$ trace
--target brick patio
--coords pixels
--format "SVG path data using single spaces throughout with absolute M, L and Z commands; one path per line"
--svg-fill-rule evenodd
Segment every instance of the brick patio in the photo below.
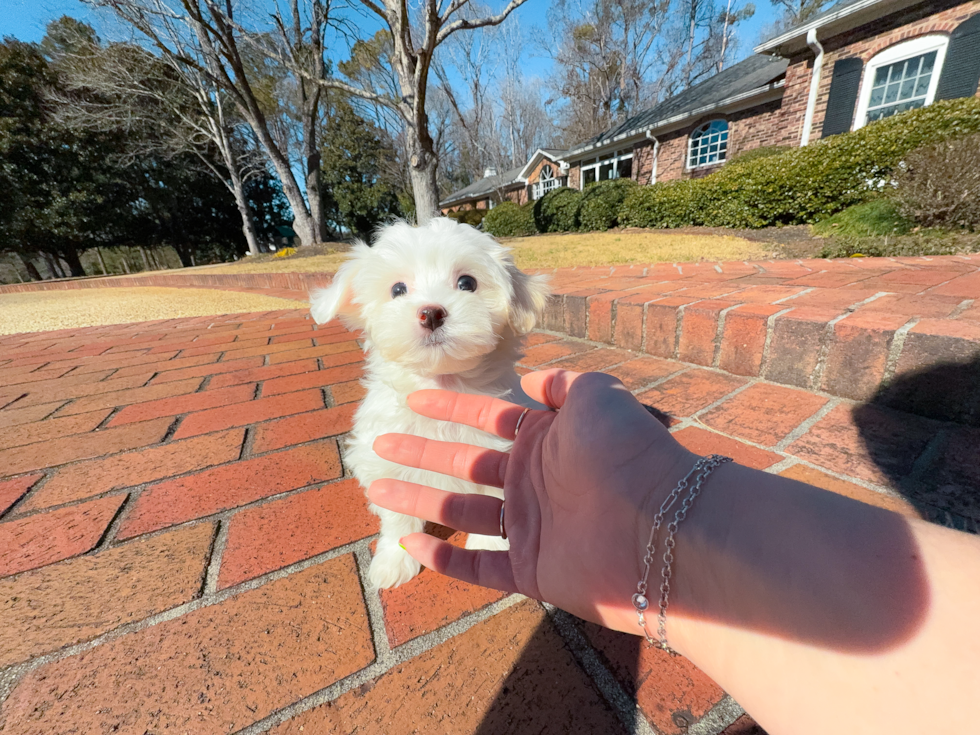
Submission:
M 410 584 L 378 595 L 362 586 L 377 526 L 356 483 L 347 476 L 339 446 L 361 394 L 362 353 L 355 336 L 336 324 L 315 327 L 303 309 L 292 311 L 172 320 L 0 337 L 0 729 L 5 733 L 174 732 L 373 733 L 752 733 L 754 724 L 714 683 L 686 662 L 522 598 L 471 587 L 424 572 Z M 522 371 L 554 366 L 612 372 L 643 400 L 671 414 L 676 438 L 694 451 L 727 453 L 741 463 L 976 533 L 980 519 L 980 428 L 863 403 L 881 383 L 949 355 L 969 360 L 980 350 L 979 259 L 937 259 L 910 264 L 858 263 L 801 275 L 806 264 L 747 265 L 736 280 L 731 264 L 659 269 L 578 270 L 559 273 L 545 330 L 531 335 Z M 302 299 L 295 282 L 266 283 L 263 293 Z M 793 363 L 815 351 L 814 366 L 794 373 Z M 861 377 L 867 365 L 880 366 L 880 377 Z M 213 284 L 243 290 L 263 283 Z

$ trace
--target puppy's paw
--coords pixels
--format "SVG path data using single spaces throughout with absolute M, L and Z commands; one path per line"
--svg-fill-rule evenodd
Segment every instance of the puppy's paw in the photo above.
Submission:
M 469 550 L 478 550 L 505 551 L 509 550 L 509 541 L 498 536 L 489 536 L 485 535 L 469 534 L 464 547 Z
M 368 573 L 369 582 L 376 588 L 383 589 L 396 587 L 412 579 L 419 573 L 421 565 L 405 551 L 396 545 L 390 546 L 379 544 L 378 550 L 371 562 Z

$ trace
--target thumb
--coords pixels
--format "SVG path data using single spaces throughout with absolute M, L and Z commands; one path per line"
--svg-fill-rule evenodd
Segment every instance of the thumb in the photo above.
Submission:
M 553 409 L 561 408 L 565 402 L 572 383 L 584 374 L 560 369 L 551 369 L 529 373 L 521 378 L 521 387 L 530 398 Z

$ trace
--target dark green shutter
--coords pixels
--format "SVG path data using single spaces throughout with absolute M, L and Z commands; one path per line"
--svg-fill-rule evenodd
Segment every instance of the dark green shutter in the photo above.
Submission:
M 936 99 L 954 99 L 974 96 L 980 84 L 980 15 L 976 15 L 962 23 L 952 32 L 937 89 Z
M 852 57 L 841 59 L 835 62 L 821 136 L 824 137 L 850 131 L 860 87 L 863 64 L 860 58 Z

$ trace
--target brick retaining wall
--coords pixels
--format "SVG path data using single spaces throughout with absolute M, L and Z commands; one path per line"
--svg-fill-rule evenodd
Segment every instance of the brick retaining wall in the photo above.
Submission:
M 942 365 L 967 365 L 980 359 L 980 255 L 922 258 L 774 261 L 747 263 L 710 263 L 563 269 L 552 273 L 554 294 L 549 302 L 542 325 L 544 329 L 658 357 L 718 368 L 727 372 L 857 400 L 870 400 L 882 387 L 908 375 Z M 290 291 L 302 298 L 309 288 L 329 282 L 329 274 L 214 274 L 174 272 L 115 278 L 41 282 L 0 287 L 0 292 L 116 286 L 183 286 Z M 980 426 L 980 395 L 968 379 L 945 386 L 942 400 L 921 408 L 934 417 Z

